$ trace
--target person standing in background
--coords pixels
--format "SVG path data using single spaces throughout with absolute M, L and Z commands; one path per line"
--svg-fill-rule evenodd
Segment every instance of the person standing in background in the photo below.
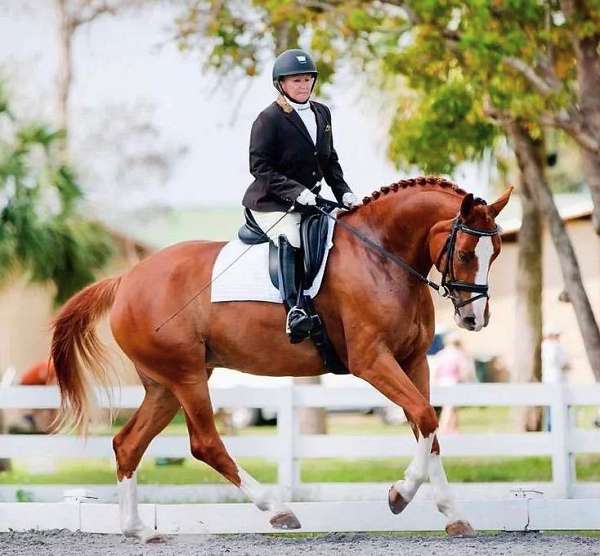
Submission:
M 471 382 L 475 382 L 475 368 L 473 358 L 467 353 L 457 332 L 451 332 L 445 340 L 446 346 L 436 354 L 434 367 L 435 384 L 438 386 L 453 386 L 459 383 Z M 443 434 L 450 434 L 457 433 L 459 425 L 458 418 L 458 412 L 454 406 L 444 406 L 441 411 L 439 423 L 439 431 Z
M 567 353 L 560 341 L 561 331 L 555 324 L 550 324 L 545 327 L 541 349 L 542 363 L 542 383 L 547 384 L 562 384 L 567 382 L 566 374 L 570 368 L 570 361 Z M 551 431 L 551 412 L 549 407 L 545 406 L 543 420 L 543 431 Z

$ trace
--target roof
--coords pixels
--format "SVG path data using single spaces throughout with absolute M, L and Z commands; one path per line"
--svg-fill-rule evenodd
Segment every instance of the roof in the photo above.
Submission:
M 109 224 L 112 230 L 119 231 L 128 237 L 136 240 L 145 246 L 160 248 L 182 241 L 193 239 L 222 240 L 227 241 L 237 237 L 237 231 L 244 221 L 243 207 L 218 206 L 214 207 L 200 207 L 185 209 L 158 209 L 123 215 Z M 554 194 L 555 201 L 564 220 L 570 220 L 590 217 L 593 208 L 591 196 L 587 193 Z M 503 229 L 503 237 L 510 240 L 519 230 L 521 223 L 521 207 L 518 195 L 513 195 L 497 220 Z
M 564 221 L 570 221 L 578 219 L 591 217 L 593 207 L 593 203 L 589 192 L 582 192 L 578 193 L 562 193 L 554 195 L 554 199 L 560 214 Z M 508 204 L 499 216 L 497 220 L 502 228 L 502 235 L 505 240 L 515 239 L 521 226 L 522 213 L 521 210 L 521 204 L 518 195 L 513 194 Z

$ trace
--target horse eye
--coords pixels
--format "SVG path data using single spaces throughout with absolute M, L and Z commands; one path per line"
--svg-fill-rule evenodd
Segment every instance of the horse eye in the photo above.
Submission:
M 465 251 L 460 250 L 459 252 L 458 250 L 458 260 L 461 262 L 465 263 L 469 261 L 472 257 L 473 254 Z

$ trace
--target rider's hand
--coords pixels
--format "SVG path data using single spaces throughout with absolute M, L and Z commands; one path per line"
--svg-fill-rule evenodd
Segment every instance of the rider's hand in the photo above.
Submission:
M 349 209 L 360 206 L 362 204 L 361 203 L 355 194 L 351 192 L 347 192 L 343 194 L 342 200 L 342 204 Z
M 308 189 L 306 189 L 296 198 L 295 203 L 307 206 L 315 206 L 317 198 L 315 194 Z

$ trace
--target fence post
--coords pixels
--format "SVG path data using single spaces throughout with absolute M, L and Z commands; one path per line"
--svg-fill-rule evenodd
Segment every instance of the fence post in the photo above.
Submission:
M 572 476 L 571 461 L 572 456 L 569 450 L 568 439 L 570 431 L 570 407 L 566 404 L 565 387 L 563 384 L 551 385 L 552 391 L 551 417 L 552 459 L 552 471 L 553 481 L 557 494 L 559 498 L 569 498 L 571 493 Z
M 296 442 L 298 434 L 298 422 L 295 405 L 294 394 L 294 386 L 292 382 L 287 385 L 282 387 L 279 392 L 279 403 L 277 419 L 277 429 L 279 448 L 278 473 L 278 484 L 281 497 L 283 501 L 291 501 L 295 493 L 295 489 L 299 482 L 299 466 L 296 457 Z

